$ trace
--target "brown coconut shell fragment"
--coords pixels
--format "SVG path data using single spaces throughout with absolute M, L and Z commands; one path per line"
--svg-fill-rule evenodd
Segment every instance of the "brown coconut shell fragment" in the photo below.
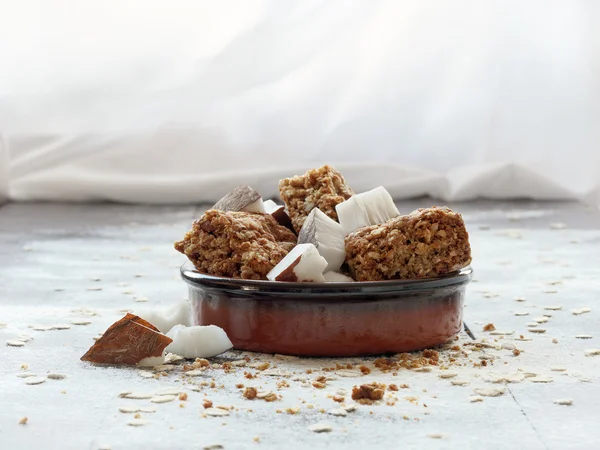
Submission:
M 104 364 L 131 365 L 136 365 L 145 358 L 162 356 L 164 350 L 173 340 L 161 333 L 154 325 L 135 315 L 128 313 L 124 317 L 110 326 L 105 332 L 81 358 L 82 361 Z

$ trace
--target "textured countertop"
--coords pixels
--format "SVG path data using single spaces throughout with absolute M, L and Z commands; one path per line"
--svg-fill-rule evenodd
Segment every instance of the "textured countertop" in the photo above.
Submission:
M 110 205 L 10 204 L 0 208 L 0 449 L 200 449 L 217 444 L 226 449 L 265 448 L 463 448 L 591 449 L 600 447 L 598 420 L 600 356 L 586 356 L 586 350 L 600 349 L 600 213 L 575 203 L 481 202 L 449 205 L 463 214 L 472 238 L 474 279 L 466 294 L 465 319 L 484 348 L 477 348 L 465 334 L 457 342 L 462 351 L 441 350 L 441 359 L 456 358 L 446 371 L 434 366 L 429 372 L 399 370 L 395 376 L 373 366 L 374 358 L 300 359 L 232 351 L 210 361 L 215 365 L 192 377 L 183 374 L 181 364 L 160 372 L 127 368 L 96 367 L 78 360 L 100 333 L 130 309 L 167 306 L 186 297 L 187 290 L 178 273 L 184 258 L 173 250 L 171 243 L 186 231 L 201 208 Z M 340 406 L 331 396 L 343 397 L 349 405 L 352 386 L 373 382 L 409 386 L 387 393 L 382 403 L 360 406 L 343 417 L 327 413 Z M 118 395 L 127 391 L 149 395 L 170 391 L 187 393 L 187 399 L 155 404 L 149 399 L 126 399 Z M 275 402 L 244 399 L 238 384 L 273 392 L 281 397 Z M 206 398 L 216 406 L 233 407 L 225 417 L 205 416 L 203 402 Z M 398 204 L 402 212 L 433 204 L 428 198 Z M 474 390 L 502 389 L 504 394 L 473 401 Z M 370 368 L 370 372 L 325 370 L 339 363 Z M 118 411 L 137 407 L 156 412 L 139 412 L 142 426 L 129 426 L 135 414 Z M 246 358 L 249 362 L 226 373 L 221 364 Z M 323 422 L 331 426 L 331 432 L 310 432 L 308 426 Z M 323 390 L 311 385 L 321 374 L 329 377 Z M 486 323 L 492 323 L 503 336 L 482 332 Z M 544 333 L 533 333 L 527 325 L 537 320 Z M 29 340 L 21 347 L 6 346 L 6 340 Z M 21 378 L 26 371 L 37 376 L 43 384 L 27 384 L 36 378 Z M 571 406 L 555 404 L 558 399 L 572 399 Z M 66 376 L 62 379 L 47 379 L 48 373 Z M 271 366 L 263 372 L 257 366 L 265 361 Z M 65 329 L 43 329 L 55 325 L 69 325 Z M 257 376 L 247 380 L 245 372 Z

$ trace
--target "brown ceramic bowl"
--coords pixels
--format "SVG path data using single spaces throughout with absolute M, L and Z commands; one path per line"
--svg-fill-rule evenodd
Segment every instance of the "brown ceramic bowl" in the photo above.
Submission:
M 462 328 L 463 301 L 467 284 L 471 278 L 472 271 L 470 267 L 435 278 L 373 282 L 303 283 L 260 281 L 216 277 L 197 272 L 190 263 L 181 268 L 182 277 L 188 285 L 194 325 L 216 325 L 224 329 L 237 350 L 305 356 L 348 356 L 371 355 L 415 351 L 443 344 L 459 333 Z

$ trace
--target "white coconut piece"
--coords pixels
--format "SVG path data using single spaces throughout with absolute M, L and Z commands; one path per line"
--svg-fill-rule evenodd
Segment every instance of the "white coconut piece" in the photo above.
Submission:
M 366 192 L 352 196 L 350 199 L 336 205 L 336 211 L 345 235 L 347 235 L 362 227 L 384 223 L 390 219 L 400 214 L 394 203 L 392 198 L 386 189 L 381 186 Z
M 341 225 L 317 208 L 314 208 L 307 217 L 298 235 L 298 244 L 311 243 L 316 247 L 319 253 L 328 262 L 325 271 L 338 271 L 345 260 L 345 247 L 344 240 L 345 234 Z
M 330 272 L 326 272 L 323 276 L 325 280 L 325 282 L 354 282 L 354 279 L 341 273 L 329 271 Z
M 134 311 L 136 315 L 149 322 L 157 328 L 163 333 L 166 333 L 177 325 L 191 326 L 191 316 L 190 305 L 187 300 L 183 300 L 165 309 L 142 309 Z M 154 365 L 163 364 L 161 362 Z
M 328 264 L 326 260 L 319 253 L 316 247 L 310 243 L 296 245 L 267 275 L 267 278 L 272 281 L 307 282 L 324 282 L 323 273 Z
M 181 325 L 176 325 L 166 335 L 174 340 L 165 350 L 169 352 L 175 353 L 189 359 L 202 358 L 209 358 L 220 354 L 232 348 L 232 343 L 223 329 L 215 325 L 186 327 Z
M 223 211 L 239 211 L 257 213 L 266 213 L 261 194 L 250 187 L 246 185 L 241 185 L 221 198 L 212 208 Z

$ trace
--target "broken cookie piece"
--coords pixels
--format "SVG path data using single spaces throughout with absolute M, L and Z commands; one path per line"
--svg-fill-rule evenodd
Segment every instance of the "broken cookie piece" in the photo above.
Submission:
M 391 196 L 386 189 L 381 186 L 366 192 L 355 195 L 340 204 L 336 205 L 336 210 L 339 222 L 344 231 L 344 234 L 347 235 L 362 227 L 380 224 L 392 218 L 401 215 L 395 205 Z
M 280 225 L 284 226 L 289 229 L 295 233 L 291 220 L 289 216 L 285 210 L 285 206 L 279 205 L 272 200 L 268 200 L 264 201 L 265 214 L 270 214 Z
M 310 170 L 303 175 L 280 180 L 279 185 L 280 196 L 286 205 L 295 230 L 299 232 L 306 218 L 313 208 L 318 208 L 337 222 L 338 217 L 335 209 L 336 205 L 346 200 L 352 196 L 353 192 L 338 171 L 326 165 L 319 168 Z
M 319 253 L 316 247 L 311 243 L 297 245 L 285 258 L 267 274 L 267 278 L 272 281 L 301 282 L 324 282 L 323 272 L 327 266 L 327 262 Z
M 232 343 L 223 329 L 215 325 L 186 327 L 182 325 L 177 325 L 166 334 L 174 341 L 167 347 L 166 351 L 182 356 L 187 359 L 204 358 L 209 358 L 220 354 L 232 348 Z
M 418 209 L 409 215 L 393 218 L 382 224 L 362 228 L 346 237 L 346 262 L 354 279 L 358 281 L 374 281 L 403 278 L 417 278 L 432 277 L 455 271 L 471 263 L 471 253 L 468 234 L 461 215 L 445 207 L 433 207 L 425 209 Z
M 224 211 L 238 211 L 260 213 L 266 213 L 261 194 L 246 185 L 241 185 L 220 199 L 211 209 L 214 209 Z
M 338 271 L 343 263 L 345 258 L 345 248 L 344 239 L 345 235 L 340 224 L 335 221 L 325 214 L 318 208 L 314 208 L 307 217 L 298 235 L 298 244 L 311 243 L 316 247 L 319 253 L 327 262 L 326 271 Z
M 217 210 L 208 211 L 194 223 L 192 228 L 181 241 L 175 243 L 175 249 L 186 255 L 194 265 L 198 271 L 217 276 L 248 279 L 265 279 L 268 272 L 279 263 L 296 244 L 296 236 L 288 229 L 278 224 L 271 215 Z
M 173 340 L 166 336 L 150 323 L 132 314 L 128 313 L 127 315 L 109 327 L 105 332 L 81 358 L 82 361 L 105 364 L 134 365 L 154 365 L 161 364 L 164 359 L 164 350 Z

